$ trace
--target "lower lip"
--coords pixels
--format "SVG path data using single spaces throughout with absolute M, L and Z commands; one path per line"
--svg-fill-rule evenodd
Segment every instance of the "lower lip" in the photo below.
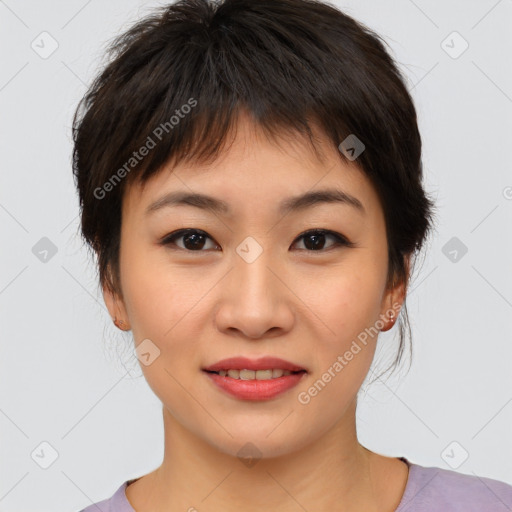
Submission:
M 247 380 L 235 379 L 230 377 L 204 371 L 209 378 L 221 389 L 234 397 L 245 400 L 265 400 L 273 398 L 290 389 L 297 385 L 307 372 L 302 372 L 267 380 Z

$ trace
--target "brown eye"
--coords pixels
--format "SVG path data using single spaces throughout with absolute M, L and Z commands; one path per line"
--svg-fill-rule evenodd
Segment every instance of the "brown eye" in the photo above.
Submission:
M 311 230 L 299 236 L 297 240 L 303 239 L 305 248 L 300 250 L 306 250 L 310 252 L 325 250 L 326 239 L 330 238 L 334 240 L 334 243 L 326 250 L 341 246 L 345 246 L 352 247 L 354 244 L 340 234 L 329 230 Z
M 175 246 L 179 249 L 186 250 L 190 252 L 205 252 L 202 251 L 207 244 L 207 240 L 213 240 L 208 234 L 201 230 L 193 229 L 185 229 L 172 233 L 164 238 L 161 242 L 162 245 L 169 246 L 173 249 L 175 248 L 171 246 Z M 181 239 L 183 240 L 182 245 L 176 244 L 175 241 Z M 215 243 L 213 248 L 218 247 Z

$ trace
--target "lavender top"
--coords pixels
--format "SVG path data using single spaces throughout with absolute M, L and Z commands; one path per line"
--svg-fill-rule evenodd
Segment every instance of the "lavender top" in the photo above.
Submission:
M 405 490 L 396 512 L 512 512 L 512 486 L 500 481 L 474 475 L 467 475 L 448 470 L 435 467 L 426 467 L 412 463 L 403 457 L 399 458 L 409 465 L 409 475 Z M 79 512 L 136 512 L 127 499 L 125 492 L 127 485 L 136 479 L 126 481 L 118 488 L 112 497 L 88 506 Z

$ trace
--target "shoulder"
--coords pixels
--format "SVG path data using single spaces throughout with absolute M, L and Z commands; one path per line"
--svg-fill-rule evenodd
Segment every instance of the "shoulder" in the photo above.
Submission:
M 111 497 L 90 505 L 78 512 L 135 512 L 128 501 L 125 492 L 127 485 L 130 481 L 124 481 Z
M 426 467 L 410 463 L 409 474 L 409 479 L 400 505 L 396 512 L 419 512 L 435 510 L 443 510 L 443 512 L 480 512 L 484 511 L 501 512 L 510 512 L 512 508 L 512 486 L 504 482 L 489 478 L 475 475 L 469 475 L 450 470 L 434 467 Z

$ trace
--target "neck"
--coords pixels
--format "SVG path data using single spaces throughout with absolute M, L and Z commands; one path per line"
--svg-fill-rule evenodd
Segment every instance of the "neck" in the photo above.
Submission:
M 199 510 L 204 509 L 228 512 L 244 510 L 249 512 L 271 509 L 287 512 L 297 511 L 298 507 L 308 510 L 369 511 L 378 509 L 381 489 L 376 486 L 378 478 L 373 473 L 377 466 L 373 462 L 373 454 L 357 441 L 355 418 L 356 399 L 342 419 L 319 439 L 297 450 L 278 457 L 254 459 L 252 463 L 222 452 L 186 429 L 164 408 L 163 408 L 165 440 L 164 460 L 160 467 L 148 475 L 142 492 L 134 493 L 134 487 L 128 487 L 127 492 L 128 499 L 137 510 Z

